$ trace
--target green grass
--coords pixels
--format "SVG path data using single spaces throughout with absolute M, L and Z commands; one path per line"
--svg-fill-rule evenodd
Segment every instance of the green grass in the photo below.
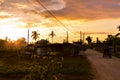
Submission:
M 120 58 L 120 52 L 116 53 L 114 53 L 113 56 Z
M 90 64 L 88 60 L 87 60 L 85 56 L 79 56 L 77 57 L 65 57 L 63 62 L 63 66 L 61 70 L 61 73 L 64 74 L 74 75 L 78 75 L 84 78 L 87 78 L 87 80 L 91 80 L 93 77 L 92 69 Z
M 29 71 L 29 67 L 30 69 L 32 65 L 34 68 L 34 64 L 41 65 L 46 65 L 52 60 L 52 56 L 49 60 L 48 58 L 44 56 L 45 57 L 40 57 L 26 54 L 12 53 L 0 53 L 0 80 L 8 80 L 9 77 L 9 79 L 16 78 L 13 80 L 18 80 L 19 77 L 19 80 L 21 80 L 27 75 L 30 73 Z M 56 68 L 55 72 L 53 73 L 56 74 L 61 73 L 63 75 L 70 75 L 74 76 L 78 75 L 79 76 L 84 80 L 93 80 L 93 72 L 91 66 L 89 62 L 86 58 L 85 56 L 78 56 L 76 57 L 63 57 L 64 59 L 62 62 L 62 66 L 60 68 Z M 36 58 L 33 58 L 34 57 Z

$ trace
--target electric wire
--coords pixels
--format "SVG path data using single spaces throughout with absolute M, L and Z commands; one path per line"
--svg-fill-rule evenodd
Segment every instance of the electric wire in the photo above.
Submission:
M 66 27 L 66 25 L 61 22 L 50 10 L 48 10 L 40 0 L 37 0 L 42 7 L 55 19 L 57 21 L 68 31 L 72 33 L 74 33 Z

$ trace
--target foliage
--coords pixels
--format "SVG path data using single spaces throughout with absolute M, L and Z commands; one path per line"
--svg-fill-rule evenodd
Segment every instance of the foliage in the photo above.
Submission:
M 120 26 L 117 27 L 120 32 Z
M 89 35 L 86 39 L 89 45 L 91 44 L 92 40 L 92 39 Z
M 80 40 L 76 41 L 74 41 L 73 44 L 82 45 L 83 43 L 83 41 L 82 40 L 78 41 Z
M 18 68 L 18 66 L 8 65 L 2 68 L 0 68 L 0 76 L 7 76 L 12 75 L 23 74 L 27 74 L 28 72 L 24 69 L 26 68 Z
M 120 45 L 119 41 L 120 43 L 120 38 L 115 36 L 109 35 L 108 36 L 105 41 L 106 41 L 106 44 L 111 46 L 114 45 Z
M 85 58 L 85 56 L 81 56 L 79 57 L 80 56 L 73 58 L 75 57 L 65 57 L 63 63 L 62 73 L 66 74 L 64 73 L 73 74 L 79 74 L 84 75 L 82 74 L 86 73 L 84 74 L 89 73 L 90 64 Z M 87 64 L 89 65 L 84 65 Z M 81 60 L 81 61 L 80 62 L 80 60 Z
M 108 38 L 107 36 L 105 44 L 111 46 L 113 45 L 114 41 L 114 36 L 110 35 L 108 35 Z
M 26 44 L 25 38 L 21 38 L 17 39 L 14 43 L 15 48 L 17 49 L 21 49 L 25 47 L 27 43 Z
M 0 50 L 2 50 L 6 49 L 6 41 L 1 39 L 0 40 Z
M 119 58 L 120 58 L 120 52 L 116 52 L 118 53 L 114 53 L 113 56 L 115 56 Z
M 58 76 L 55 77 L 56 73 L 55 73 L 57 68 L 58 70 L 61 66 L 61 61 L 56 58 L 53 59 L 51 59 L 48 63 L 48 64 L 35 63 L 34 65 L 34 63 L 32 64 L 31 65 L 28 69 L 29 75 L 26 76 L 25 80 L 53 80 L 54 76 L 56 79 L 57 77 Z
M 38 41 L 37 40 L 36 45 L 44 46 L 50 43 L 48 42 L 50 41 L 42 39 Z
M 16 77 L 17 79 L 14 80 L 18 80 L 49 80 L 58 80 L 64 77 L 61 76 L 66 74 L 73 75 L 80 75 L 78 76 L 83 77 L 83 80 L 92 80 L 91 77 L 93 77 L 89 62 L 88 61 L 85 57 L 80 56 L 76 57 L 66 57 L 50 56 L 40 56 L 31 54 L 27 54 L 19 53 L 18 51 L 18 55 L 16 52 L 9 52 L 2 54 L 1 52 L 0 57 L 0 77 L 7 79 L 5 80 L 11 79 L 11 80 Z
M 53 44 L 53 37 L 56 36 L 53 30 L 52 30 L 50 34 L 48 35 L 51 36 L 52 42 Z
M 36 31 L 32 31 L 32 36 L 31 34 L 32 39 L 36 41 L 38 38 L 39 40 L 40 33 L 39 33 Z
M 111 46 L 114 48 L 114 52 L 116 52 L 117 48 L 118 45 L 119 47 L 120 43 L 120 38 L 115 36 L 110 35 L 109 34 L 107 39 L 106 37 L 105 43 L 106 45 Z
M 0 51 L 14 51 L 22 49 L 26 46 L 26 43 L 25 38 L 20 38 L 15 41 L 5 40 L 0 39 Z

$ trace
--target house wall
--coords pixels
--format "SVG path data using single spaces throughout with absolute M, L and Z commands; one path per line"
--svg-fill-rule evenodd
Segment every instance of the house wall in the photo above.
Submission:
M 69 44 L 60 44 L 58 45 L 54 45 L 42 47 L 38 47 L 38 49 L 37 54 L 44 55 L 50 52 L 60 52 L 60 55 L 63 56 L 73 56 L 78 55 L 80 48 L 77 46 L 76 46 Z

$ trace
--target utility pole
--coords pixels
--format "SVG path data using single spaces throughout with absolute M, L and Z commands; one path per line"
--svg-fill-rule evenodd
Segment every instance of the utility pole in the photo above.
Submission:
M 67 33 L 66 41 L 68 44 L 68 38 L 69 38 L 68 34 L 68 30 Z
M 85 33 L 83 33 L 83 44 L 85 40 Z
M 28 32 L 27 41 L 29 45 L 29 30 L 28 28 Z
M 82 39 L 82 32 L 80 30 L 80 42 Z

